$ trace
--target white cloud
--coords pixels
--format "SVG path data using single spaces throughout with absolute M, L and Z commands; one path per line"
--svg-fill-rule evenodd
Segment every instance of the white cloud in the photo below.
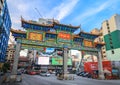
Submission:
M 75 20 L 79 21 L 78 20 L 81 21 L 84 19 L 85 19 L 89 17 L 98 13 L 102 11 L 111 5 L 111 3 L 107 2 L 106 2 L 101 5 L 97 7 L 94 7 L 90 8 L 75 18 L 74 21 L 77 21 Z
M 20 18 L 22 15 L 26 15 L 27 17 L 27 12 L 29 8 L 29 4 L 27 4 L 21 1 L 22 0 L 16 0 L 18 1 L 14 0 L 8 0 L 7 4 L 8 2 L 8 4 L 10 15 L 12 22 L 12 28 L 17 29 L 21 29 L 21 23 Z
M 70 14 L 76 5 L 79 0 L 68 0 L 62 3 L 58 6 L 54 8 L 53 9 L 49 14 L 48 16 L 52 17 L 53 19 L 53 17 L 60 21 L 61 20 L 63 19 Z
M 22 3 L 17 5 L 17 9 L 21 12 L 26 12 L 30 9 L 29 5 L 26 5 L 26 3 Z
M 119 2 L 119 0 L 113 1 L 115 0 L 107 0 L 107 1 L 103 3 L 98 6 L 94 7 L 92 7 L 83 12 L 81 12 L 83 13 L 78 15 L 80 16 L 75 17 L 73 21 L 80 21 L 84 23 L 83 21 L 87 22 L 86 19 L 92 16 L 97 14 L 98 13 L 107 9 L 108 9 L 114 5 L 116 5 L 114 4 Z
M 40 12 L 47 10 L 46 14 L 43 15 L 46 16 L 48 18 L 52 18 L 54 17 L 56 19 L 61 20 L 70 14 L 73 10 L 79 0 L 66 0 L 64 1 L 59 5 L 55 7 L 51 10 L 49 8 L 45 9 L 47 8 L 45 7 L 43 2 L 41 1 L 34 1 L 30 2 L 22 0 L 8 0 L 8 4 L 9 8 L 11 14 L 10 14 L 12 21 L 12 27 L 17 29 L 21 29 L 21 28 L 20 24 L 21 26 L 20 16 L 23 16 L 24 18 L 30 20 L 28 19 L 32 19 L 36 20 L 36 18 L 39 18 L 34 15 L 36 13 L 34 9 L 36 7 L 40 7 L 38 8 L 42 11 Z M 47 14 L 49 15 L 46 15 Z

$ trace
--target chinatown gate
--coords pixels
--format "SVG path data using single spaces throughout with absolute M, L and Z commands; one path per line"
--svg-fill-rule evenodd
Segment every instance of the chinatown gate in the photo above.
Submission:
M 14 30 L 13 28 L 11 31 L 13 35 L 14 36 L 17 43 L 16 44 L 16 49 L 14 58 L 14 62 L 12 72 L 13 75 L 16 75 L 17 73 L 18 60 L 20 49 L 31 49 L 40 50 L 46 47 L 55 48 L 59 48 L 64 50 L 63 63 L 63 73 L 65 77 L 67 74 L 67 62 L 66 62 L 68 58 L 68 50 L 72 49 L 82 51 L 82 56 L 86 54 L 89 54 L 96 55 L 98 59 L 99 74 L 99 78 L 102 79 L 104 79 L 103 69 L 102 65 L 101 52 L 101 46 L 105 45 L 102 43 L 98 43 L 94 42 L 94 39 L 98 37 L 99 35 L 92 34 L 84 32 L 80 32 L 80 33 L 76 35 L 72 33 L 79 28 L 80 28 L 80 26 L 76 26 L 61 24 L 60 23 L 53 20 L 54 21 L 50 24 L 39 24 L 39 22 L 31 21 L 27 21 L 22 18 L 21 19 L 22 27 L 27 31 Z

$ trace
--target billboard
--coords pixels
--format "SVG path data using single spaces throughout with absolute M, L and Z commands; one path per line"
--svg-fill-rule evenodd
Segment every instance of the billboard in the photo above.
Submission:
M 52 58 L 52 65 L 63 65 L 63 58 Z M 67 65 L 72 65 L 72 59 L 70 58 L 68 58 Z
M 42 34 L 33 32 L 30 32 L 29 35 L 29 39 L 33 40 L 37 40 L 42 41 L 43 39 L 43 38 Z
M 86 72 L 93 73 L 94 70 L 98 70 L 98 62 L 85 62 L 84 65 L 84 71 Z M 103 72 L 104 70 L 108 70 L 110 73 L 112 70 L 111 61 L 102 61 L 103 68 Z
M 92 41 L 84 40 L 84 46 L 89 47 L 93 47 L 93 42 Z
M 38 57 L 38 65 L 49 65 L 49 57 Z

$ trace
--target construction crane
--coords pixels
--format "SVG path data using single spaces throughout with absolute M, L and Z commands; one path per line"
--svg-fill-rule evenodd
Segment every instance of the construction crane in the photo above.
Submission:
M 35 9 L 41 18 L 43 18 L 43 17 L 37 8 L 35 8 Z

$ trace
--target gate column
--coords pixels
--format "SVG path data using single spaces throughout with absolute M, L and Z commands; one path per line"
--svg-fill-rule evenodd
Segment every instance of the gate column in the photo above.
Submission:
M 19 51 L 20 52 L 21 43 L 19 42 L 16 43 L 16 48 L 14 56 L 14 59 L 13 66 L 10 78 L 10 82 L 12 82 L 19 81 L 18 80 L 17 76 L 18 78 L 17 74 L 18 64 L 19 57 L 20 55 Z M 20 81 L 22 81 L 22 79 L 19 80 Z
M 68 53 L 68 48 L 64 48 L 64 52 L 63 61 L 63 69 L 64 77 L 67 76 L 67 71 L 68 67 L 67 66 L 68 55 L 67 51 Z
M 12 71 L 12 75 L 16 75 L 17 74 L 18 62 L 18 60 L 20 55 L 19 51 L 20 52 L 21 43 L 19 42 L 17 42 L 16 47 L 14 58 L 13 66 Z
M 103 71 L 102 59 L 101 56 L 101 51 L 99 49 L 98 54 L 98 66 L 99 78 L 100 79 L 102 80 L 105 79 Z

